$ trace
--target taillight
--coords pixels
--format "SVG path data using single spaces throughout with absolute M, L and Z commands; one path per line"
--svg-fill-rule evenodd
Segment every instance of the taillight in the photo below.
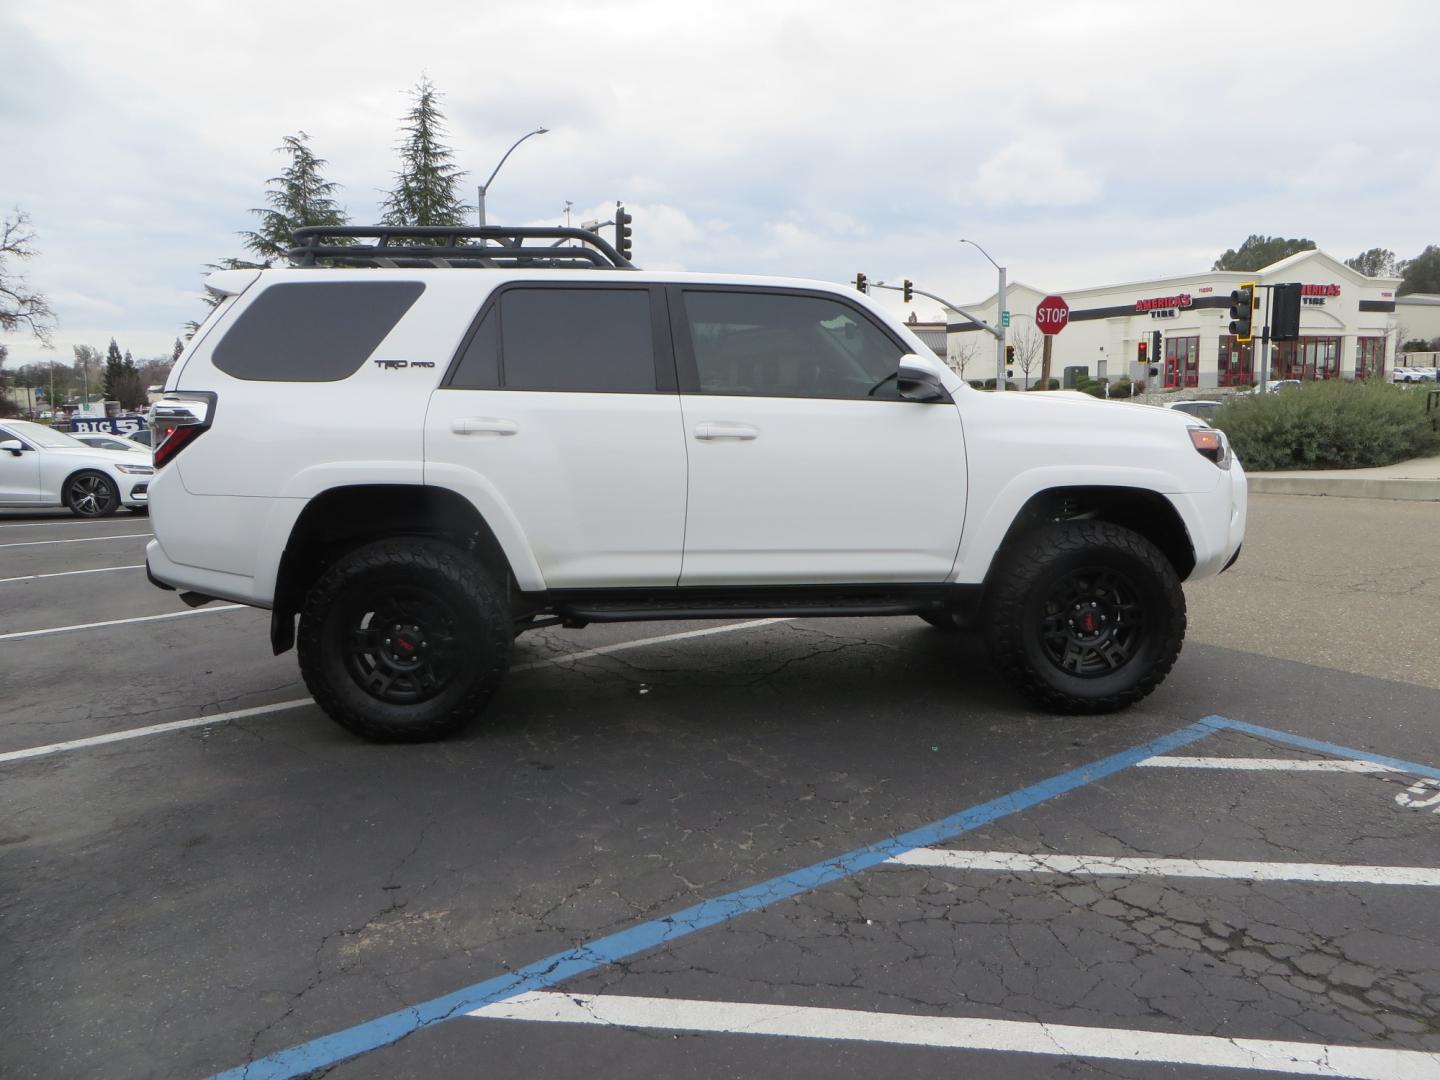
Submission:
M 170 393 L 153 405 L 150 411 L 150 423 L 155 432 L 155 444 L 153 452 L 153 462 L 156 469 L 161 468 L 210 427 L 213 422 L 218 397 L 214 392 L 194 391 L 178 391 Z

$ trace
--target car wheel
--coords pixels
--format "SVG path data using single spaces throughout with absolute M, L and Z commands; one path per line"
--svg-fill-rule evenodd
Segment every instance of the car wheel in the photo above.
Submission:
M 101 518 L 111 516 L 119 509 L 120 499 L 117 487 L 111 479 L 98 472 L 81 472 L 67 480 L 63 492 L 63 502 L 75 515 L 85 518 Z
M 350 552 L 331 565 L 309 591 L 302 609 L 297 643 L 302 676 L 317 702 L 332 719 L 352 732 L 379 742 L 420 742 L 442 738 L 464 727 L 482 711 L 508 668 L 513 640 L 507 588 L 472 558 L 449 544 L 424 538 L 398 538 L 371 543 Z
M 1164 555 L 1145 538 L 1126 528 L 1097 520 L 1055 524 L 1026 536 L 1000 558 L 987 593 L 986 614 L 990 652 L 995 665 L 1020 691 L 1047 710 L 1064 713 L 1103 713 L 1126 707 L 1144 698 L 1164 680 L 1179 654 L 1186 626 L 1185 600 L 1176 572 Z

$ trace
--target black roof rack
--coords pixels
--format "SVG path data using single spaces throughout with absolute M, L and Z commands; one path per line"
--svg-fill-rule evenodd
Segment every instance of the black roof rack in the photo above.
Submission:
M 452 267 L 581 267 L 634 269 L 634 265 L 594 231 L 570 227 L 517 227 L 495 226 L 472 227 L 375 225 L 371 226 L 307 226 L 293 230 L 295 245 L 286 252 L 293 265 L 303 267 L 322 265 L 400 268 L 445 266 Z M 551 240 L 551 244 L 535 244 L 540 240 Z

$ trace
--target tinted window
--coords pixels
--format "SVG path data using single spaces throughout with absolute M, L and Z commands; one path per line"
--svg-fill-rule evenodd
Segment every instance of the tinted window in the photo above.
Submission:
M 317 382 L 345 379 L 360 368 L 424 290 L 418 282 L 377 282 L 351 281 L 278 284 L 268 288 L 242 312 L 214 350 L 213 362 L 218 369 L 238 379 L 260 381 Z
M 685 291 L 685 304 L 701 391 L 713 394 L 898 399 L 894 374 L 905 351 L 855 308 L 831 299 L 775 293 Z
M 521 288 L 504 291 L 500 300 L 503 382 L 506 389 L 654 393 L 656 384 L 649 295 L 646 290 L 587 288 Z
M 471 340 L 467 346 L 450 384 L 454 388 L 484 389 L 499 387 L 499 320 L 496 306 L 490 306 Z

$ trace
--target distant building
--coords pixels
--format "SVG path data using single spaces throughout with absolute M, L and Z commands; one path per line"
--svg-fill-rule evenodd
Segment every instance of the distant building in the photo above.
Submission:
M 1017 281 L 1007 288 L 1007 306 L 1013 315 L 1008 337 L 1022 356 L 1027 336 L 1039 337 L 1033 321 L 1038 302 L 1052 294 L 1063 296 L 1070 308 L 1069 324 L 1054 340 L 1051 376 L 1059 379 L 1067 367 L 1083 367 L 1091 377 L 1144 379 L 1164 388 L 1239 386 L 1256 382 L 1265 307 L 1256 313 L 1254 343 L 1241 344 L 1228 334 L 1230 292 L 1246 281 L 1266 285 L 1297 282 L 1303 285 L 1300 340 L 1271 344 L 1270 378 L 1349 378 L 1379 375 L 1394 365 L 1400 329 L 1409 337 L 1424 337 L 1421 318 L 1437 320 L 1433 336 L 1440 336 L 1440 297 L 1398 299 L 1405 313 L 1397 313 L 1398 278 L 1369 278 L 1320 250 L 1303 251 L 1255 272 L 1206 271 L 1186 276 L 1068 290 L 1040 289 Z M 966 316 L 948 310 L 946 357 L 952 367 L 967 353 L 966 379 L 994 377 L 994 339 Z M 998 319 L 995 294 L 964 308 L 991 325 Z M 1040 366 L 1034 361 L 1028 382 L 1039 379 Z M 1024 381 L 1018 364 L 1010 368 L 1017 383 Z

